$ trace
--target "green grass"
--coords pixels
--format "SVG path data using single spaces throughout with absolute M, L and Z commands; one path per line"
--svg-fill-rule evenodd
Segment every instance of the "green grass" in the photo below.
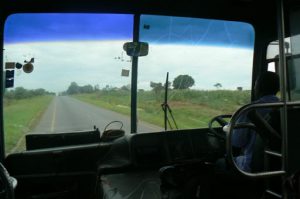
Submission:
M 127 115 L 130 115 L 130 93 L 127 91 L 101 91 L 103 92 L 99 92 L 90 94 L 81 94 L 73 95 L 73 97 L 91 104 L 111 110 Z
M 216 115 L 225 114 L 231 114 L 241 106 L 250 102 L 250 91 L 237 91 L 225 90 L 207 91 L 185 90 L 171 90 L 169 93 L 169 103 L 179 128 L 193 128 L 206 127 L 210 119 Z M 113 90 L 111 91 L 100 91 L 96 93 L 88 94 L 81 94 L 72 96 L 82 101 L 83 101 L 130 116 L 130 92 L 121 90 Z M 152 91 L 140 91 L 138 94 L 138 119 L 144 121 L 163 127 L 163 113 L 161 105 L 164 99 L 164 92 L 155 93 Z
M 26 133 L 30 131 L 38 121 L 40 117 L 47 107 L 53 98 L 53 96 L 38 96 L 40 97 L 35 97 L 27 99 L 14 100 L 4 101 L 4 128 L 5 136 L 6 152 L 9 153 L 13 150 Z

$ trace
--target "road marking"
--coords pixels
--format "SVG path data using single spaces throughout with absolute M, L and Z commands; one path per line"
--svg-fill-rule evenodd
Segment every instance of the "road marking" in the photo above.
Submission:
M 58 100 L 55 99 L 54 105 L 54 109 L 52 119 L 51 128 L 51 132 L 54 132 L 54 130 L 56 118 L 57 103 L 55 102 Z

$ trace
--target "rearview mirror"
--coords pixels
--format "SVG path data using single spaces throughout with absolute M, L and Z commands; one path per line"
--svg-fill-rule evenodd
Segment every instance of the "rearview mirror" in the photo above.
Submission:
M 126 51 L 127 55 L 130 56 L 135 57 L 144 56 L 148 55 L 149 46 L 148 43 L 144 42 L 126 42 L 123 46 L 124 51 Z

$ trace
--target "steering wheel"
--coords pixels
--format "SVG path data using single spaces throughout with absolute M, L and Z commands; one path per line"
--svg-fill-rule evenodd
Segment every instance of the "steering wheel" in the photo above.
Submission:
M 227 124 L 229 123 L 224 119 L 227 118 L 231 118 L 232 116 L 233 115 L 226 114 L 224 115 L 219 115 L 211 119 L 209 123 L 208 124 L 209 129 L 211 133 L 217 137 L 222 139 L 226 139 L 226 136 L 218 132 L 213 128 L 213 124 L 216 122 L 222 127 L 223 127 Z
M 17 183 L 16 179 L 15 179 L 9 175 L 9 174 L 3 165 L 0 162 L 0 198 L 7 199 L 14 199 L 14 187 L 15 187 Z

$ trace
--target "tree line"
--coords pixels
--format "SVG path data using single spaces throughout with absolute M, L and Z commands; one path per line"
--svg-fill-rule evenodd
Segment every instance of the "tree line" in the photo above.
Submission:
M 100 90 L 98 85 L 93 86 L 89 84 L 88 85 L 80 86 L 75 82 L 71 82 L 71 83 L 67 89 L 67 90 L 60 93 L 58 94 L 61 95 L 70 95 L 82 93 L 92 93 L 96 91 Z
M 98 84 L 93 87 L 93 86 L 89 84 L 88 85 L 80 86 L 75 82 L 71 82 L 71 83 L 67 89 L 67 90 L 59 94 L 62 95 L 70 95 L 84 93 L 92 93 L 100 90 L 100 89 Z M 178 75 L 173 81 L 173 83 L 169 82 L 168 83 L 168 87 L 172 87 L 170 86 L 172 85 L 174 89 L 187 89 L 194 85 L 195 83 L 194 79 L 191 76 L 187 75 Z M 166 86 L 161 83 L 150 82 L 150 86 L 152 90 L 156 92 L 161 90 Z M 125 85 L 119 88 L 113 88 L 108 85 L 101 90 L 123 90 L 127 91 L 131 90 L 130 85 Z
M 11 90 L 7 90 L 4 95 L 4 98 L 9 99 L 24 99 L 33 97 L 38 96 L 51 95 L 55 95 L 55 93 L 47 91 L 46 90 L 42 88 L 36 89 L 26 89 L 22 87 L 16 87 L 15 89 Z

